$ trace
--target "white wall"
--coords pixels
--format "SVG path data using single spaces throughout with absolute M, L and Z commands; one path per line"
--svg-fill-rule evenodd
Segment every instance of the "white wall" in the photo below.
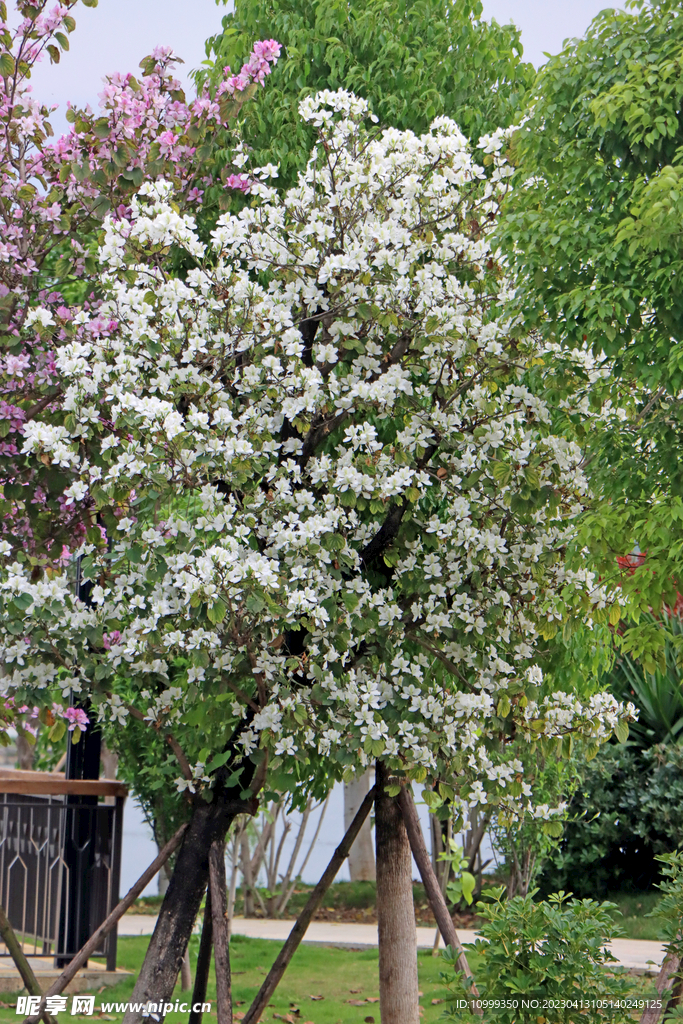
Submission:
M 139 806 L 129 797 L 124 814 L 124 823 L 120 893 L 125 894 L 156 855 L 157 851 L 149 828 L 143 818 Z M 332 792 L 318 840 L 312 852 L 303 875 L 303 882 L 314 884 L 318 881 L 344 834 L 343 799 L 342 785 L 337 785 Z M 293 827 L 286 839 L 280 864 L 283 871 L 286 866 L 295 841 L 297 827 Z M 429 831 L 428 814 L 425 805 L 419 803 L 419 787 L 417 793 L 417 804 L 426 841 L 429 848 Z M 319 811 L 312 814 L 307 827 L 307 835 L 312 839 L 316 826 Z M 304 841 L 294 873 L 294 878 L 308 850 L 308 842 Z M 348 866 L 345 862 L 338 875 L 338 880 L 349 880 Z M 155 880 L 145 889 L 145 894 L 157 894 L 157 884 Z M 482 852 L 484 860 L 491 856 L 490 845 L 486 840 Z M 419 878 L 416 866 L 413 862 L 413 878 Z M 295 811 L 292 816 L 295 826 L 299 816 Z

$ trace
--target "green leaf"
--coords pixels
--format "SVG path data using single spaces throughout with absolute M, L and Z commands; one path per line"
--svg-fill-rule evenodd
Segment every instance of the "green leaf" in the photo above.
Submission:
M 476 878 L 468 871 L 463 871 L 460 879 L 462 892 L 462 895 L 468 905 L 471 905 L 473 901 L 473 896 L 476 885 Z
M 629 726 L 627 722 L 621 719 L 617 721 L 617 722 L 614 728 L 614 732 L 619 742 L 623 744 L 628 739 L 629 733 Z
M 138 167 L 122 172 L 122 178 L 131 182 L 136 188 L 140 186 L 144 179 L 144 174 L 142 169 Z
M 59 743 L 66 733 L 66 723 L 61 718 L 53 724 L 48 733 L 48 737 L 52 743 Z
M 15 67 L 15 61 L 11 54 L 7 52 L 3 52 L 0 56 L 0 76 L 5 77 L 9 77 L 14 73 Z
M 207 617 L 212 624 L 216 625 L 223 621 L 228 611 L 228 607 L 222 599 L 219 598 L 207 607 Z
M 111 126 L 108 119 L 104 117 L 95 120 L 93 127 L 93 131 L 96 137 L 102 140 L 108 138 L 111 133 Z
M 212 759 L 206 766 L 206 774 L 210 775 L 219 768 L 226 764 L 232 755 L 230 751 L 226 751 L 215 755 Z
M 323 535 L 321 541 L 322 547 L 331 552 L 334 551 L 339 551 L 343 549 L 345 545 L 345 539 L 341 535 L 334 533 L 328 533 Z
M 512 478 L 513 472 L 512 468 L 509 464 L 495 460 L 492 465 L 492 472 L 494 479 L 503 485 L 507 485 Z
M 557 839 L 562 837 L 564 829 L 562 822 L 555 820 L 553 821 L 547 821 L 543 823 L 542 830 L 545 834 Z
M 257 594 L 249 594 L 247 597 L 245 602 L 248 610 L 253 614 L 259 615 L 264 610 L 266 606 L 265 602 L 261 596 Z

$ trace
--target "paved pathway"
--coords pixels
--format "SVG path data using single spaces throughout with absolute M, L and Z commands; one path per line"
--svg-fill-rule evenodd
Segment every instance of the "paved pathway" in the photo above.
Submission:
M 312 922 L 303 941 L 307 943 L 356 948 L 369 948 L 378 946 L 377 925 L 348 923 Z M 619 963 L 626 967 L 655 972 L 661 964 L 663 957 L 663 945 L 655 941 L 617 939 L 609 946 Z M 233 922 L 233 933 L 256 938 L 269 939 L 284 942 L 294 922 L 257 919 L 245 919 L 237 917 Z M 126 914 L 119 924 L 118 935 L 147 935 L 152 933 L 156 920 L 155 916 Z M 435 928 L 417 927 L 418 948 L 433 948 Z M 467 930 L 460 930 L 459 935 L 463 943 L 474 942 L 476 932 Z

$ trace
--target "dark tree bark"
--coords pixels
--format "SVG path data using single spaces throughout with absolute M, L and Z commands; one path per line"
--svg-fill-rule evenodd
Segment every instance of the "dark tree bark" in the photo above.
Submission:
M 413 900 L 411 851 L 406 829 L 397 799 L 388 795 L 385 789 L 390 774 L 382 762 L 378 762 L 376 770 L 375 827 L 376 846 L 377 908 L 379 944 L 379 987 L 381 1024 L 419 1024 L 419 1007 L 416 928 Z
M 225 840 L 216 840 L 212 843 L 209 853 L 209 869 L 214 953 L 217 993 L 217 1024 L 232 1024 L 231 970 L 230 970 L 227 890 L 225 868 Z

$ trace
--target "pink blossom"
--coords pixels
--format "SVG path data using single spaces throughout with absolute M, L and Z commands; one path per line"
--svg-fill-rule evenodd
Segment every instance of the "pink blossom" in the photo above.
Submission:
M 6 373 L 10 376 L 14 376 L 23 377 L 23 372 L 30 364 L 31 360 L 29 354 L 23 353 L 19 355 L 11 355 L 6 358 L 5 365 Z
M 63 717 L 69 722 L 68 731 L 73 732 L 77 727 L 83 731 L 89 724 L 90 720 L 84 711 L 80 708 L 68 707 L 63 713 Z
M 241 191 L 246 194 L 249 194 L 253 181 L 248 176 L 241 174 L 232 174 L 226 179 L 225 184 L 227 188 L 232 188 Z

